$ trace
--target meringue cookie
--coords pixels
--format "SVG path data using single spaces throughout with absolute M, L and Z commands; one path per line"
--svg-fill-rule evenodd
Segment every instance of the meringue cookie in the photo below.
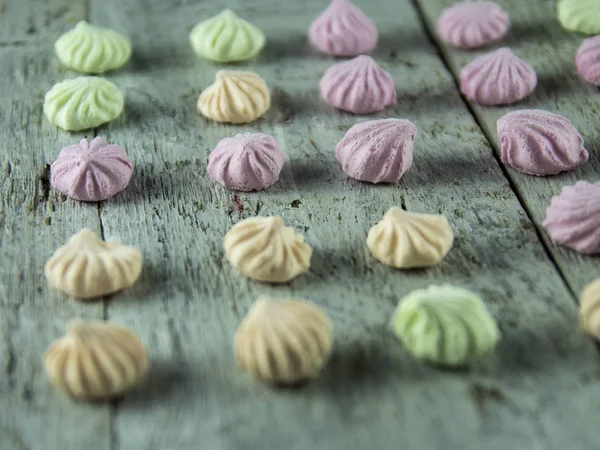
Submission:
M 600 34 L 600 2 L 597 0 L 559 0 L 557 8 L 558 18 L 559 22 L 565 29 L 592 35 Z
M 220 141 L 215 149 L 210 153 L 208 166 L 207 170 L 210 178 L 227 188 L 242 191 L 254 191 L 264 189 L 272 185 L 278 180 L 285 158 L 279 144 L 272 136 L 262 133 L 245 133 L 238 134 L 232 138 L 226 138 Z
M 84 21 L 80 21 L 74 28 L 61 36 L 55 43 L 55 51 L 62 64 L 69 68 L 85 73 L 102 73 L 120 68 L 128 61 L 131 55 L 131 44 L 125 36 L 113 30 L 94 26 Z
M 596 86 L 600 86 L 600 36 L 595 36 L 585 40 L 579 48 L 576 57 L 576 63 L 579 74 L 588 82 Z
M 600 279 L 598 279 L 588 284 L 583 290 L 580 301 L 580 316 L 582 327 L 586 333 L 600 340 Z
M 498 135 L 501 142 L 501 157 L 503 162 L 524 173 L 539 176 L 550 175 L 574 169 L 587 161 L 589 156 L 588 152 L 583 146 L 583 139 L 579 133 L 573 126 L 569 120 L 559 115 L 542 110 L 521 110 L 509 113 L 498 120 L 497 125 Z
M 374 60 L 369 55 L 361 55 L 349 61 L 338 63 L 329 68 L 320 80 L 320 89 L 321 97 L 331 106 L 357 114 L 367 114 L 382 110 L 387 107 L 396 103 L 396 92 L 393 79 L 389 73 L 380 68 Z
M 324 53 L 334 56 L 354 56 L 369 53 L 376 47 L 378 40 L 378 33 L 374 22 L 349 0 L 332 0 L 330 5 L 311 25 L 308 32 L 309 39 L 314 46 Z
M 396 268 L 405 268 L 427 267 L 439 263 L 447 254 L 452 246 L 454 238 L 452 229 L 444 216 L 440 215 L 411 213 L 393 206 L 384 216 L 383 220 L 371 228 L 367 237 L 367 245 L 372 255 L 381 262 Z
M 600 183 L 592 184 L 585 181 L 579 181 L 573 186 L 567 186 L 563 188 L 561 194 L 552 198 L 551 205 L 547 208 L 545 221 L 543 223 L 553 242 L 573 249 L 584 254 L 600 254 Z
M 432 286 L 425 289 L 414 291 L 400 300 L 392 320 L 393 330 L 397 336 L 414 356 L 444 366 L 465 366 L 494 348 L 501 336 L 495 320 L 487 310 L 481 298 L 468 290 L 448 285 Z
M 226 235 L 224 239 L 224 247 L 228 261 L 250 279 L 266 282 L 277 283 L 285 283 L 310 269 L 310 261 L 312 253 L 311 247 L 305 243 L 303 237 L 295 232 L 291 227 L 285 227 L 282 217 L 255 217 L 238 222 Z
M 142 266 L 142 256 L 140 251 L 136 248 L 123 245 L 118 242 L 106 242 L 99 239 L 91 230 L 86 228 L 71 237 L 65 245 L 57 249 L 45 265 L 45 275 L 49 282 L 59 290 L 81 299 L 96 298 L 122 290 L 134 284 L 141 272 Z
M 515 55 L 511 49 L 504 47 L 475 59 L 475 60 L 462 69 L 460 76 L 460 84 L 461 92 L 471 100 L 482 105 L 501 105 L 514 103 L 526 97 L 533 92 L 537 84 L 537 76 L 533 68 L 527 63 Z
M 105 79 L 97 77 L 79 77 L 74 79 L 69 79 L 55 85 L 45 94 L 44 112 L 50 122 L 64 130 L 75 131 L 94 128 L 117 118 L 122 112 L 124 105 L 124 99 L 122 94 L 114 84 Z
M 471 49 L 487 45 L 504 37 L 510 28 L 510 23 L 508 15 L 498 4 L 488 1 L 463 1 L 443 10 L 437 24 L 437 32 L 442 40 L 458 48 Z
M 260 29 L 248 22 L 238 17 L 233 11 L 226 9 L 217 15 L 196 25 L 190 33 L 190 41 L 195 52 L 206 59 L 217 62 L 230 62 L 247 60 L 258 54 L 264 47 L 266 40 L 265 36 Z
M 257 378 L 267 382 L 288 385 L 316 378 L 322 368 L 329 358 L 333 344 L 332 325 L 327 313 L 323 310 L 307 301 L 291 299 L 281 300 L 262 297 L 257 299 L 237 330 L 234 339 L 235 357 L 239 366 Z
M 346 174 L 355 179 L 374 183 L 385 182 L 396 182 L 411 168 L 413 159 L 413 145 L 417 130 L 415 126 L 410 121 L 402 119 L 384 119 L 364 122 L 353 126 L 338 144 L 336 148 L 336 157 Z
M 46 371 L 53 385 L 75 398 L 92 400 L 107 399 L 117 396 L 131 389 L 145 377 L 149 366 L 148 352 L 138 337 L 131 331 L 125 328 L 104 322 L 76 319 L 67 324 L 68 332 L 65 336 L 55 341 L 45 353 L 44 360 Z
M 51 165 L 51 184 L 53 188 L 79 201 L 89 201 L 93 202 L 105 200 L 115 195 L 126 188 L 130 180 L 134 164 L 128 159 L 124 150 L 119 145 L 110 145 L 102 137 L 96 137 L 89 144 L 86 139 L 82 139 L 79 144 L 68 146 L 62 149 L 57 160 Z
M 266 113 L 270 106 L 270 93 L 266 83 L 257 73 L 246 71 L 229 71 L 219 70 L 216 75 L 216 81 L 202 92 L 198 100 L 199 111 L 208 118 L 217 122 L 224 122 L 238 124 L 252 122 Z

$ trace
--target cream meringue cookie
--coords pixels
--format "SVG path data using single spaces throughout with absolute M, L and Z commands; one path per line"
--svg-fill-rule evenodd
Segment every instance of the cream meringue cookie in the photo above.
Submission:
M 70 238 L 67 243 L 55 251 L 45 265 L 45 274 L 47 279 L 56 289 L 71 294 L 74 298 L 85 299 L 95 298 L 114 293 L 133 285 L 140 275 L 142 268 L 142 254 L 138 249 L 113 241 L 106 242 L 100 239 L 89 229 L 85 228 Z
M 482 105 L 501 105 L 514 103 L 526 97 L 533 92 L 537 84 L 537 76 L 535 71 L 528 63 L 516 56 L 510 48 L 504 47 L 475 59 L 461 70 L 460 83 L 461 92 L 472 101 Z
M 415 126 L 410 121 L 403 119 L 383 119 L 364 122 L 353 126 L 338 144 L 336 148 L 336 157 L 346 174 L 355 179 L 374 183 L 387 182 L 396 182 L 411 168 L 413 159 L 413 145 L 417 130 Z
M 378 40 L 378 32 L 374 22 L 349 0 L 332 0 L 330 5 L 311 25 L 308 32 L 309 39 L 314 46 L 324 53 L 334 56 L 354 56 L 369 53 L 376 47 Z
M 220 141 L 215 149 L 210 153 L 208 166 L 207 170 L 210 178 L 229 189 L 243 191 L 253 191 L 265 189 L 277 182 L 286 157 L 281 150 L 279 144 L 272 136 L 262 133 L 243 133 Z
M 270 106 L 270 92 L 266 83 L 258 74 L 248 71 L 229 71 L 221 70 L 217 72 L 215 82 L 202 92 L 198 100 L 198 110 L 206 117 L 217 122 L 221 122 L 239 124 L 252 122 L 266 113 Z
M 580 300 L 580 314 L 581 324 L 585 332 L 597 339 L 600 340 L 600 279 L 596 279 L 587 285 L 582 292 Z
M 51 187 L 77 200 L 94 202 L 108 199 L 125 189 L 129 183 L 132 173 L 133 165 L 122 148 L 117 145 L 110 145 L 102 137 L 96 137 L 90 143 L 85 139 L 81 140 L 79 144 L 70 145 L 61 150 L 58 158 L 51 166 Z
M 272 299 L 265 296 L 257 299 L 237 330 L 234 339 L 235 357 L 239 366 L 257 378 L 270 383 L 289 385 L 316 378 L 329 358 L 333 342 L 332 322 L 324 310 L 304 300 L 288 299 Z
M 452 229 L 445 216 L 429 214 L 418 214 L 405 211 L 397 207 L 392 207 L 384 216 L 382 220 L 370 229 L 367 238 L 367 245 L 372 255 L 379 261 L 392 267 L 405 269 L 409 268 L 426 267 L 434 265 L 441 261 L 451 249 L 454 238 Z
M 499 40 L 506 35 L 510 27 L 509 15 L 498 5 L 490 1 L 462 1 L 444 9 L 437 23 L 437 32 L 441 39 L 458 48 L 471 49 L 484 46 Z
M 573 186 L 564 187 L 560 195 L 553 197 L 551 203 L 546 212 L 546 218 L 543 223 L 553 242 L 568 247 L 585 254 L 600 254 L 600 183 L 591 184 L 585 181 L 579 181 Z
M 329 68 L 320 80 L 320 96 L 331 106 L 357 114 L 368 114 L 376 112 L 396 103 L 396 92 L 393 79 L 389 73 L 380 68 L 373 58 L 367 55 L 361 55 L 349 61 L 338 63 Z
M 149 368 L 148 352 L 138 337 L 131 330 L 109 323 L 77 319 L 69 322 L 67 334 L 53 343 L 45 353 L 44 360 L 47 374 L 53 385 L 76 399 L 96 400 L 113 398 L 131 389 L 143 380 Z
M 588 82 L 596 86 L 600 86 L 600 36 L 595 36 L 585 40 L 579 48 L 577 52 L 576 63 L 579 74 Z
M 229 262 L 247 277 L 254 280 L 273 283 L 285 283 L 305 272 L 310 268 L 312 249 L 293 228 L 284 226 L 284 220 L 279 217 L 255 217 L 238 222 L 226 235 L 224 239 L 224 245 L 226 256 Z
M 519 110 L 507 114 L 498 120 L 497 125 L 498 134 L 501 145 L 501 157 L 503 162 L 524 173 L 539 176 L 551 175 L 566 171 L 572 170 L 586 162 L 589 156 L 588 152 L 583 146 L 584 140 L 568 119 L 544 110 Z

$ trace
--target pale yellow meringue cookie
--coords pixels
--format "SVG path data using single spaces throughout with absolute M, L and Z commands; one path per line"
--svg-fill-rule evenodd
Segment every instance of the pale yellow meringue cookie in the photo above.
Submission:
M 285 283 L 305 272 L 310 268 L 312 249 L 293 228 L 284 226 L 284 220 L 279 217 L 255 217 L 238 222 L 226 235 L 224 239 L 224 246 L 227 258 L 231 264 L 249 278 L 259 281 L 275 283 Z
M 600 278 L 586 285 L 582 293 L 580 301 L 580 317 L 582 326 L 585 332 L 597 339 L 600 339 Z
M 75 398 L 88 399 L 104 399 L 119 395 L 132 388 L 144 378 L 149 366 L 147 350 L 137 336 L 128 329 L 108 323 L 76 319 L 69 322 L 67 334 L 53 343 L 43 357 L 48 376 L 53 385 Z
M 281 384 L 293 384 L 315 378 L 328 359 L 331 352 L 333 341 L 332 325 L 326 311 L 307 301 L 292 299 L 274 299 L 263 297 L 257 299 L 237 330 L 234 343 L 236 361 L 240 367 L 258 378 L 267 382 Z
M 426 267 L 436 264 L 446 256 L 453 244 L 453 232 L 446 218 L 442 215 L 422 214 L 411 213 L 393 206 L 384 216 L 383 220 L 370 229 L 367 239 L 367 246 L 374 257 L 382 263 L 398 268 L 409 268 Z
M 267 84 L 258 74 L 248 71 L 229 71 L 221 70 L 217 72 L 215 82 L 203 91 L 198 100 L 198 109 L 206 117 L 217 122 L 232 123 L 236 124 L 252 122 L 266 113 L 270 106 L 270 93 Z
M 137 249 L 114 241 L 106 242 L 98 238 L 91 230 L 86 228 L 71 237 L 67 243 L 55 251 L 45 265 L 45 275 L 49 282 L 58 290 L 68 293 L 77 298 L 84 299 L 98 297 L 119 291 L 132 285 L 138 278 L 142 269 L 142 253 Z

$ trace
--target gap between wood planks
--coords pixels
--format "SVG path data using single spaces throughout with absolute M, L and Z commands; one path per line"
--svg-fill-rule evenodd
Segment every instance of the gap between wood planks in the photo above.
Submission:
M 469 101 L 464 96 L 460 90 L 459 80 L 452 70 L 447 57 L 443 49 L 435 38 L 434 31 L 426 19 L 424 11 L 420 4 L 420 0 L 410 0 L 417 14 L 420 23 L 430 43 L 436 50 L 444 66 L 453 79 L 462 100 L 476 124 L 477 124 L 492 149 L 496 150 L 493 138 L 489 134 L 478 117 Z M 546 255 L 554 267 L 576 304 L 578 296 L 559 266 L 543 236 L 544 232 L 535 222 L 531 211 L 524 199 L 522 194 L 510 173 L 502 162 L 497 151 L 492 151 L 493 156 L 507 181 L 511 189 L 514 193 L 520 205 L 523 209 L 528 219 L 533 226 L 538 239 L 542 246 Z

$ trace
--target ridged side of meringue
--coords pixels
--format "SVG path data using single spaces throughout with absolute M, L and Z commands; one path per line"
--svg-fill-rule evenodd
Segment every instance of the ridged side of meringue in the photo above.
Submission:
M 510 27 L 509 15 L 496 3 L 489 1 L 463 1 L 443 10 L 437 24 L 437 32 L 441 39 L 458 48 L 471 49 L 484 46 L 499 40 L 506 35 Z
M 252 191 L 264 189 L 277 182 L 286 157 L 281 150 L 279 144 L 272 136 L 262 133 L 245 133 L 221 140 L 210 154 L 207 171 L 212 179 L 227 188 L 242 191 Z
M 401 119 L 384 119 L 365 122 L 355 125 L 349 130 L 336 147 L 336 157 L 346 174 L 355 179 L 374 183 L 387 182 L 396 182 L 411 168 L 413 159 L 413 145 L 417 130 L 414 124 L 407 120 Z
M 65 33 L 55 42 L 55 50 L 59 59 L 65 66 L 84 73 L 95 73 L 99 74 L 120 68 L 129 60 L 132 51 L 130 42 L 125 36 L 113 30 L 94 26 L 84 21 L 80 21 L 73 29 Z
M 267 112 L 270 106 L 270 92 L 266 83 L 258 74 L 248 71 L 229 71 L 221 70 L 217 72 L 215 82 L 202 92 L 198 100 L 198 109 L 206 117 L 217 122 L 240 124 L 254 121 Z
M 217 62 L 231 62 L 247 60 L 257 55 L 264 47 L 266 40 L 265 36 L 259 28 L 236 15 L 233 11 L 226 9 L 219 14 L 197 24 L 192 30 L 189 38 L 194 51 L 199 55 L 209 60 Z
M 579 48 L 577 52 L 576 63 L 579 74 L 588 82 L 596 86 L 600 86 L 600 36 L 595 36 L 585 40 Z
M 460 75 L 460 84 L 461 92 L 471 100 L 482 105 L 501 105 L 514 103 L 526 97 L 533 92 L 537 84 L 537 76 L 535 70 L 526 62 L 514 54 L 511 49 L 504 47 L 479 57 L 463 68 Z
M 546 218 L 543 224 L 550 236 L 553 242 L 573 249 L 584 254 L 600 254 L 600 183 L 591 184 L 585 181 L 579 181 L 573 186 L 565 186 L 560 195 L 553 197 L 551 203 L 546 212 Z
M 349 61 L 338 63 L 329 68 L 320 80 L 320 96 L 331 106 L 357 114 L 368 114 L 376 112 L 396 103 L 396 92 L 393 77 L 385 71 L 368 55 L 361 55 Z
M 585 332 L 597 339 L 600 340 L 600 279 L 597 279 L 587 284 L 581 295 L 580 302 L 580 313 L 581 325 Z
M 589 157 L 589 153 L 583 146 L 584 141 L 580 134 L 568 119 L 559 115 L 543 110 L 519 110 L 507 114 L 498 120 L 497 125 L 498 134 L 501 144 L 501 157 L 504 162 L 517 170 L 530 175 L 542 176 L 555 174 L 565 171 L 573 170 L 587 161 Z
M 378 40 L 378 32 L 374 22 L 349 0 L 332 0 L 330 5 L 311 25 L 308 32 L 309 39 L 314 46 L 324 53 L 334 56 L 354 56 L 369 53 L 376 47 Z

